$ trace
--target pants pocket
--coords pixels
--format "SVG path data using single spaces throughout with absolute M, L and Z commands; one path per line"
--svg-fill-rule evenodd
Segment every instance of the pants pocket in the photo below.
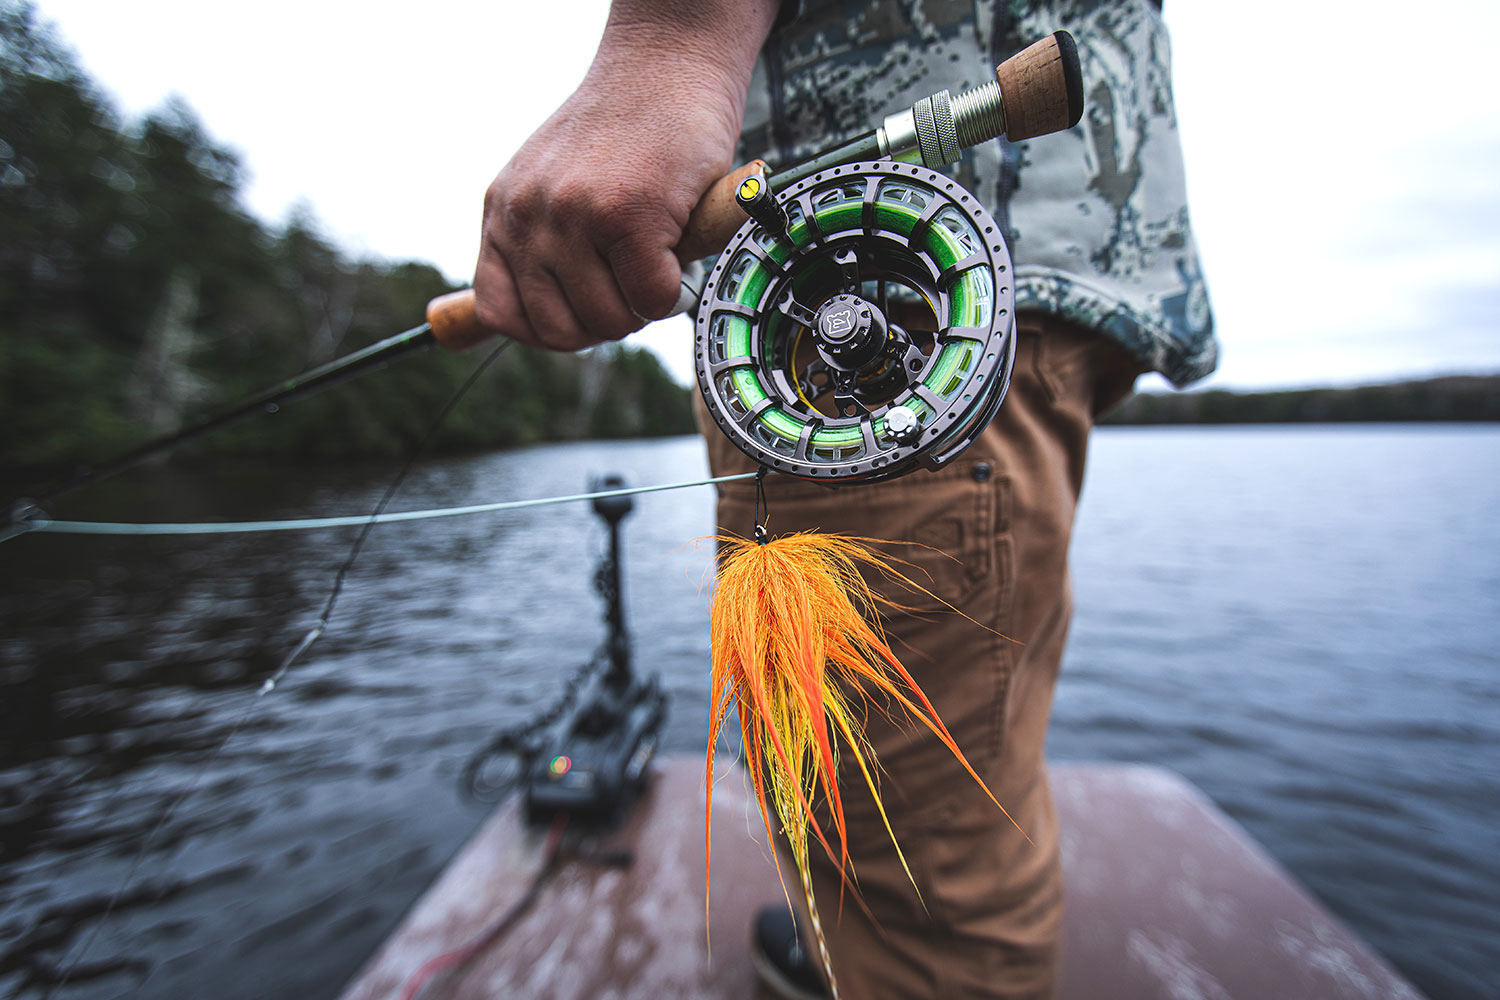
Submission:
M 1002 741 L 993 728 L 1003 724 L 1010 658 L 1004 633 L 1012 583 L 1007 519 L 1010 481 L 996 472 L 993 460 L 963 456 L 939 472 L 922 472 L 871 487 L 845 486 L 834 488 L 778 476 L 765 480 L 771 535 L 808 530 L 868 537 L 872 548 L 898 562 L 896 568 L 926 591 L 910 591 L 872 571 L 865 576 L 874 591 L 905 609 L 885 609 L 881 619 L 889 643 L 964 753 L 978 769 Z M 865 735 L 879 761 L 882 798 L 897 833 L 957 797 L 981 793 L 940 739 L 894 704 L 856 699 Z M 851 754 L 840 755 L 841 780 L 852 848 L 889 849 L 888 836 Z M 719 506 L 720 529 L 746 535 L 753 527 L 754 484 L 725 484 Z
M 1033 362 L 1035 376 L 1054 406 L 1081 404 L 1092 422 L 1130 396 L 1136 380 L 1145 370 L 1141 362 L 1115 341 L 1054 317 L 1023 317 L 1019 324 L 1024 331 L 1036 333 L 1037 347 Z
M 995 588 L 998 541 L 1007 508 L 1009 480 L 994 474 L 994 462 L 964 456 L 938 472 L 919 471 L 901 479 L 872 486 L 827 486 L 784 477 L 768 477 L 765 483 L 767 498 L 766 525 L 773 536 L 800 531 L 847 534 L 871 540 L 871 547 L 892 562 L 900 572 L 927 592 L 911 591 L 871 573 L 866 578 L 876 593 L 918 612 L 940 612 L 955 607 L 983 622 L 995 612 L 981 601 L 982 593 Z M 754 526 L 754 483 L 723 484 L 718 509 L 720 530 L 747 536 Z

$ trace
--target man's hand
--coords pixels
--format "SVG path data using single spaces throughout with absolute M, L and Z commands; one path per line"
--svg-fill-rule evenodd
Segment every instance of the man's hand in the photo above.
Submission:
M 777 8 L 773 0 L 751 0 L 732 7 L 717 1 L 616 0 L 592 67 L 576 92 L 533 134 L 491 184 L 486 194 L 482 242 L 474 283 L 480 324 L 532 346 L 569 352 L 621 337 L 670 312 L 678 298 L 682 267 L 673 252 L 697 199 L 731 164 L 751 68 Z

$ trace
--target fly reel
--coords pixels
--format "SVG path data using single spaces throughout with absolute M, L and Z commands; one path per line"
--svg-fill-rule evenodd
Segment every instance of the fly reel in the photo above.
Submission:
M 938 469 L 966 449 L 993 418 L 1009 383 L 1015 351 L 1010 259 L 996 223 L 975 197 L 949 178 L 924 166 L 885 160 L 829 167 L 772 196 L 758 175 L 743 182 L 737 199 L 751 216 L 730 241 L 706 282 L 694 329 L 698 385 L 717 424 L 746 456 L 774 471 L 812 479 L 877 481 L 905 474 L 922 464 Z

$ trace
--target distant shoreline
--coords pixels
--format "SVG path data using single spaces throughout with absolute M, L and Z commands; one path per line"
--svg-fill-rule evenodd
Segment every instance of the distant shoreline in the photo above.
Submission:
M 1249 392 L 1222 390 L 1174 393 L 1143 393 L 1135 395 L 1100 419 L 1100 425 L 1125 425 L 1212 424 L 1500 422 L 1500 374 L 1452 376 L 1366 386 Z
M 1241 392 L 1228 390 L 1139 393 L 1100 418 L 1099 426 L 1199 426 L 1378 423 L 1500 423 L 1500 374 L 1477 376 L 1449 376 L 1365 386 Z M 381 465 L 392 460 L 390 455 L 350 454 L 334 458 L 293 453 L 247 453 L 176 456 L 171 464 L 183 468 L 221 461 L 282 465 L 339 463 Z M 78 463 L 57 462 L 33 464 L 0 462 L 0 494 L 6 495 L 70 473 Z M 433 457 L 473 454 L 547 444 L 596 439 L 585 432 L 542 441 L 509 442 L 497 445 L 451 444 L 434 450 Z M 630 439 L 656 437 L 653 433 L 624 435 Z M 681 388 L 683 399 L 690 399 L 691 389 Z

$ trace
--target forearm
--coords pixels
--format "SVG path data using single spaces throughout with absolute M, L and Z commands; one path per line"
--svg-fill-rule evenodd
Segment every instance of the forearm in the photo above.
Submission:
M 634 69 L 645 61 L 669 70 L 679 66 L 702 71 L 742 100 L 756 59 L 780 8 L 780 0 L 614 0 L 591 72 L 611 72 L 622 65 Z
M 746 91 L 760 46 L 773 25 L 779 0 L 615 0 L 596 57 L 578 89 L 527 141 L 496 178 L 486 195 L 482 245 L 474 283 L 480 324 L 529 344 L 569 351 L 628 334 L 648 318 L 666 316 L 678 298 L 681 270 L 673 251 L 701 194 L 730 167 L 743 115 Z

